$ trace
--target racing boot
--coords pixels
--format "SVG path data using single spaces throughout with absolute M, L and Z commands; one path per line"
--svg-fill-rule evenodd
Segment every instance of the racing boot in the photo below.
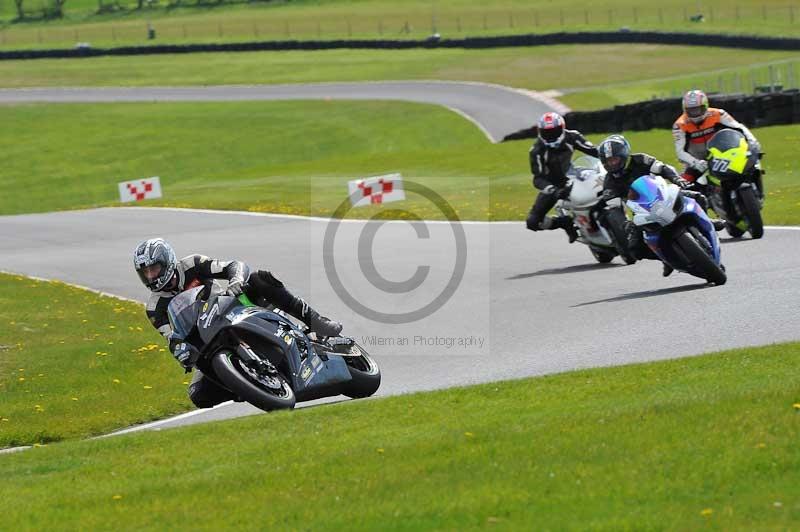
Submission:
M 668 277 L 672 274 L 674 270 L 671 266 L 666 263 L 662 263 L 663 267 L 662 276 L 666 278 L 667 277 Z
M 562 228 L 567 233 L 570 244 L 576 241 L 578 237 L 578 232 L 576 227 L 575 227 L 571 217 L 567 216 L 560 216 L 556 217 L 546 217 L 542 224 L 541 223 L 543 229 L 553 229 Z
M 726 227 L 726 223 L 724 220 L 718 219 L 711 219 L 711 221 L 716 231 L 719 232 L 725 229 Z
M 578 231 L 576 227 L 571 222 L 563 228 L 568 236 L 569 242 L 570 244 L 574 242 L 578 239 Z
M 333 336 L 338 336 L 342 329 L 342 324 L 321 315 L 315 310 L 310 307 L 303 299 L 296 297 L 292 315 L 306 323 L 311 330 L 319 335 L 328 337 Z

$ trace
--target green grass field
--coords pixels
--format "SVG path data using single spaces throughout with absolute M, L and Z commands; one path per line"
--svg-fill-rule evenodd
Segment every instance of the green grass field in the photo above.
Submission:
M 800 430 L 800 391 L 798 370 L 799 344 L 785 344 L 648 364 L 585 371 L 420 394 L 326 406 L 97 441 L 67 442 L 0 457 L 0 528 L 7 530 L 108 529 L 317 529 L 336 530 L 504 529 L 693 530 L 791 530 L 800 519 L 800 456 L 796 448 Z
M 800 61 L 800 53 L 657 45 L 598 45 L 594 46 L 561 45 L 527 48 L 507 48 L 487 50 L 415 50 L 393 51 L 356 50 L 226 53 L 116 57 L 65 60 L 0 61 L 0 87 L 67 86 L 125 86 L 300 83 L 311 82 L 428 79 L 481 81 L 537 90 L 576 88 L 601 91 L 626 99 L 646 99 L 655 94 L 691 88 L 698 83 L 713 89 L 722 75 L 725 87 L 732 89 L 732 73 L 754 70 L 760 83 L 764 81 L 766 64 L 781 64 L 784 72 L 782 82 L 789 84 L 785 64 Z M 795 84 L 800 78 L 800 65 L 796 65 Z M 742 77 L 742 85 L 748 85 L 750 77 Z
M 165 349 L 165 343 L 145 318 L 143 306 L 96 294 L 60 283 L 43 282 L 12 275 L 0 274 L 0 407 L 0 448 L 22 445 L 38 444 L 92 436 L 185 411 L 191 406 L 185 391 L 187 377 Z M 8 530 L 4 523 L 4 509 L 0 514 L 0 529 Z
M 253 40 L 360 38 L 422 38 L 436 31 L 446 37 L 590 30 L 617 30 L 622 27 L 640 30 L 668 30 L 761 34 L 766 35 L 795 35 L 800 24 L 800 8 L 782 0 L 765 0 L 734 2 L 706 0 L 699 4 L 688 0 L 663 0 L 656 5 L 627 0 L 604 0 L 601 4 L 566 0 L 555 5 L 547 0 L 502 0 L 489 3 L 472 0 L 430 1 L 426 0 L 304 1 L 217 5 L 196 8 L 166 9 L 166 2 L 157 2 L 154 8 L 137 11 L 129 10 L 101 16 L 92 15 L 98 4 L 96 0 L 66 0 L 66 19 L 44 23 L 8 24 L 17 14 L 10 1 L 0 3 L 0 21 L 5 22 L 5 28 L 0 33 L 0 48 L 72 46 L 77 42 L 91 41 L 95 46 L 192 42 L 223 42 Z M 157 40 L 145 40 L 148 21 L 157 30 Z M 690 23 L 687 18 L 701 11 L 707 19 L 702 23 Z M 24 1 L 33 8 L 44 3 L 31 0 Z M 121 5 L 135 4 L 132 0 L 122 0 Z
M 0 132 L 0 165 L 4 170 L 0 188 L 0 214 L 9 214 L 116 205 L 118 181 L 157 175 L 162 179 L 165 198 L 147 203 L 153 205 L 259 211 L 330 216 L 346 195 L 346 180 L 395 171 L 434 188 L 452 204 L 462 219 L 523 220 L 535 194 L 530 182 L 527 141 L 491 145 L 472 124 L 442 107 L 410 103 L 317 101 L 310 102 L 30 105 L 2 107 L 4 127 Z M 800 187 L 794 173 L 795 155 L 791 148 L 797 144 L 800 126 L 783 126 L 755 130 L 768 154 L 766 184 L 769 194 L 765 212 L 768 224 L 799 224 Z M 669 162 L 675 162 L 670 131 L 658 130 L 630 134 L 634 149 L 649 152 Z M 403 205 L 425 218 L 442 216 L 430 204 L 411 200 Z M 350 211 L 351 216 L 370 217 L 380 209 L 376 207 Z

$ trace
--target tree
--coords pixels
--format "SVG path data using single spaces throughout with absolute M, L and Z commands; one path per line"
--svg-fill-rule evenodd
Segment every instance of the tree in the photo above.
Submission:
M 16 7 L 17 13 L 20 20 L 24 18 L 24 14 L 23 5 L 24 0 L 14 0 Z
M 65 4 L 66 0 L 54 0 L 53 5 L 54 9 L 53 10 L 53 16 L 57 18 L 63 18 L 63 5 Z

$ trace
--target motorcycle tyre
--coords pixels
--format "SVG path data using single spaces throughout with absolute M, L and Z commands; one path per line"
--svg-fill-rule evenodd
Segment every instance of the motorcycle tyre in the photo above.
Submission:
M 599 249 L 594 247 L 590 247 L 590 250 L 593 256 L 598 263 L 605 264 L 609 263 L 613 260 L 616 255 L 616 253 Z
M 259 386 L 239 370 L 233 360 L 237 356 L 227 351 L 221 351 L 212 358 L 212 365 L 217 376 L 227 388 L 249 403 L 265 411 L 294 408 L 296 401 L 295 393 L 283 375 L 279 374 L 277 378 L 281 381 L 284 396 L 279 396 L 269 392 Z
M 366 351 L 356 344 L 352 347 L 360 352 L 360 357 L 344 357 L 351 377 L 351 380 L 344 384 L 342 394 L 351 398 L 363 398 L 371 396 L 378 390 L 381 382 L 381 373 L 377 364 Z M 353 364 L 356 360 L 359 361 L 358 365 L 367 368 L 357 367 Z
M 724 285 L 727 280 L 727 275 L 721 266 L 716 264 L 713 260 L 689 232 L 682 232 L 675 241 L 674 245 L 678 246 L 686 258 L 694 265 L 696 270 L 704 273 L 703 277 L 709 282 L 719 285 Z
M 754 188 L 743 188 L 738 191 L 739 198 L 743 212 L 743 214 L 749 225 L 748 229 L 753 239 L 759 239 L 763 237 L 764 231 L 764 227 L 760 209 L 760 204 L 758 200 Z

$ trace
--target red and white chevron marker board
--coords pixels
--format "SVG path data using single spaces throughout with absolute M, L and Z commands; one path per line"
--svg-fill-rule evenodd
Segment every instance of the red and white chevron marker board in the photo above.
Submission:
M 120 202 L 128 202 L 141 201 L 145 199 L 162 198 L 159 176 L 118 183 L 120 198 Z
M 374 204 L 379 204 L 404 200 L 405 196 L 401 174 L 390 174 L 385 175 L 350 181 L 348 183 L 349 196 L 354 207 L 359 207 Z

